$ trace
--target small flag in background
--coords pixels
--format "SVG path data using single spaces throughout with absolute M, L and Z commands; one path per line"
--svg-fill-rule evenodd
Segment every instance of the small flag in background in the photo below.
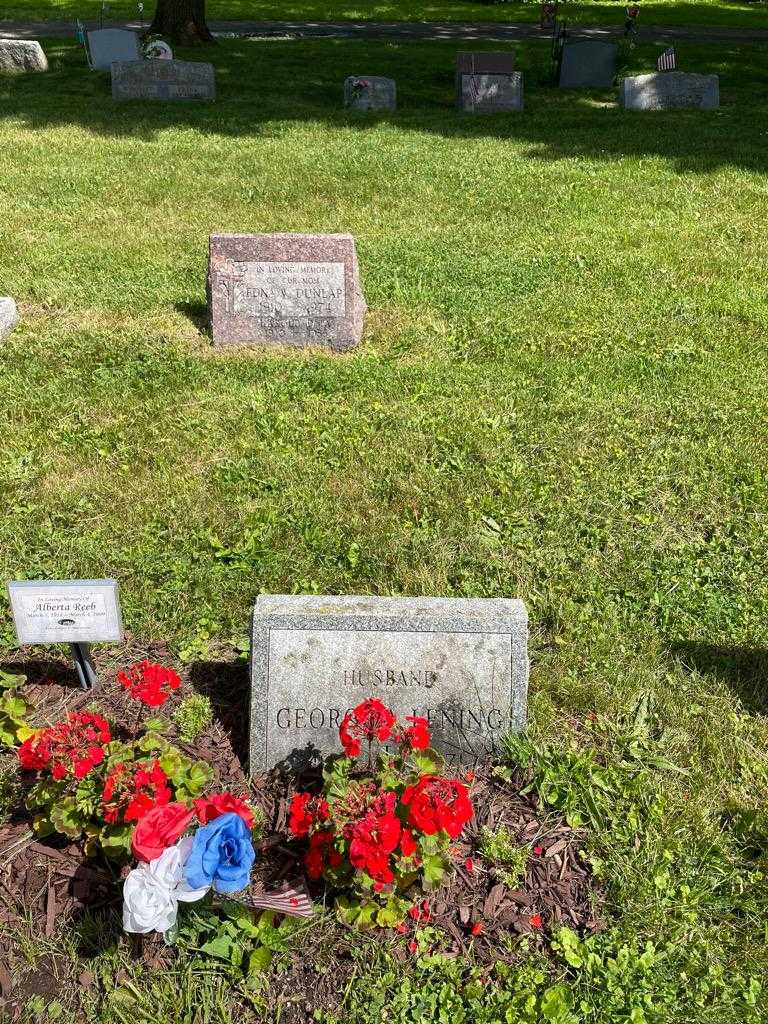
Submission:
M 668 47 L 659 57 L 657 61 L 657 71 L 670 71 L 675 69 L 676 65 L 675 47 Z

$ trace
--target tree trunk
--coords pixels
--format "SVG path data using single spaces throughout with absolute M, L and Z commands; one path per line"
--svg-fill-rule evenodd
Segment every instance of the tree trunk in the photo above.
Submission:
M 182 45 L 193 45 L 201 43 L 210 43 L 215 41 L 206 23 L 205 12 L 205 0 L 157 0 L 157 5 L 153 20 L 148 31 L 151 34 L 163 35 Z

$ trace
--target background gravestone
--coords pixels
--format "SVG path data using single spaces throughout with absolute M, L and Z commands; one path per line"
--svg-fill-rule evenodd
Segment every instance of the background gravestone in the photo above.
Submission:
M 616 73 L 616 64 L 618 47 L 616 43 L 590 40 L 567 41 L 563 47 L 560 69 L 559 88 L 609 88 L 613 85 Z
M 344 102 L 346 107 L 363 112 L 372 111 L 396 111 L 396 82 L 390 78 L 375 76 L 348 76 L 344 84 Z
M 9 297 L 0 297 L 0 340 L 13 329 L 18 321 L 18 313 L 15 301 Z
M 434 743 L 452 764 L 471 764 L 495 754 L 504 735 L 525 725 L 527 702 L 528 658 L 528 614 L 522 601 L 507 599 L 397 598 L 350 596 L 296 596 L 260 595 L 254 608 L 251 661 L 250 773 L 254 774 L 278 765 L 292 771 L 340 749 L 338 727 L 346 711 L 371 696 L 381 699 L 399 716 L 422 715 L 429 718 Z
M 164 100 L 215 100 L 215 77 L 213 65 L 209 63 L 171 60 L 138 60 L 134 61 L 113 61 L 111 66 L 112 76 L 112 98 L 118 100 L 141 99 Z
M 343 352 L 359 344 L 367 308 L 360 288 L 358 263 L 354 238 L 350 235 L 261 234 L 257 235 L 211 235 L 209 245 L 208 296 L 213 344 L 254 344 L 305 347 L 319 345 Z
M 457 105 L 460 110 L 471 113 L 490 113 L 523 110 L 523 83 L 522 74 L 514 71 L 515 55 L 510 51 L 482 51 L 477 53 L 460 51 L 457 55 L 456 76 Z
M 89 62 L 92 69 L 97 70 L 109 71 L 113 61 L 134 61 L 142 59 L 139 36 L 136 32 L 123 29 L 100 29 L 87 32 Z
M 712 74 L 708 75 L 673 71 L 666 71 L 623 78 L 622 84 L 622 104 L 625 109 L 653 111 L 691 108 L 695 109 L 710 110 L 719 108 L 719 76 Z
M 20 73 L 27 72 L 44 72 L 48 70 L 48 62 L 40 43 L 36 41 L 9 39 L 0 39 L 0 72 Z

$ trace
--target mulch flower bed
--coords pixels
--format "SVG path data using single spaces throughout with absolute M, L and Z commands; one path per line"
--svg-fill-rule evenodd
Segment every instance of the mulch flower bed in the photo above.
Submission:
M 523 792 L 526 780 L 517 776 L 506 782 L 488 766 L 478 766 L 468 777 L 475 816 L 451 850 L 456 873 L 427 900 L 416 904 L 406 926 L 377 932 L 400 959 L 412 955 L 413 932 L 426 924 L 442 933 L 438 945 L 447 955 L 471 955 L 484 962 L 513 959 L 509 937 L 524 934 L 545 950 L 547 934 L 562 924 L 584 933 L 600 929 L 600 894 L 580 852 L 584 835 L 542 809 L 534 792 Z M 191 665 L 182 672 L 184 684 L 162 709 L 168 719 L 185 695 L 195 690 L 211 697 L 215 720 L 193 745 L 181 741 L 172 727 L 168 738 L 189 755 L 207 761 L 215 769 L 214 787 L 237 793 L 249 792 L 265 816 L 264 842 L 256 865 L 255 882 L 269 892 L 304 875 L 301 846 L 292 841 L 286 824 L 293 791 L 318 789 L 320 774 L 310 772 L 289 783 L 273 772 L 254 779 L 249 786 L 243 767 L 247 750 L 248 672 L 243 661 Z M 12 959 L 12 929 L 31 919 L 34 928 L 50 938 L 63 922 L 76 919 L 84 910 L 113 907 L 116 915 L 120 912 L 119 869 L 102 858 L 85 858 L 81 844 L 58 836 L 39 841 L 33 837 L 21 783 L 12 819 L 0 825 L 0 961 Z M 130 731 L 136 718 L 135 705 L 115 680 L 116 672 L 142 657 L 170 663 L 168 652 L 158 645 L 150 649 L 128 646 L 115 657 L 102 653 L 97 659 L 101 685 L 96 691 L 82 692 L 66 659 L 45 661 L 6 660 L 0 667 L 28 674 L 25 694 L 33 726 L 53 723 L 67 712 L 93 707 L 119 730 Z M 514 843 L 531 851 L 525 871 L 510 885 L 502 866 L 493 864 L 482 854 L 482 835 L 504 828 Z M 322 884 L 310 883 L 309 890 L 319 903 L 327 902 Z M 7 973 L 0 973 L 0 996 L 10 984 Z M 10 772 L 15 757 L 6 758 Z

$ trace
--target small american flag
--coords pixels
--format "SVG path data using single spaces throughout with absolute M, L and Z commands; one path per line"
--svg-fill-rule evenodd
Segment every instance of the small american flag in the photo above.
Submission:
M 668 47 L 659 57 L 657 61 L 657 71 L 670 71 L 675 69 L 676 61 L 675 51 L 674 47 Z
M 248 889 L 232 896 L 223 898 L 237 902 L 254 909 L 265 909 L 289 916 L 307 918 L 313 915 L 313 905 L 302 882 L 297 882 L 280 893 L 266 894 L 262 892 L 252 892 Z

